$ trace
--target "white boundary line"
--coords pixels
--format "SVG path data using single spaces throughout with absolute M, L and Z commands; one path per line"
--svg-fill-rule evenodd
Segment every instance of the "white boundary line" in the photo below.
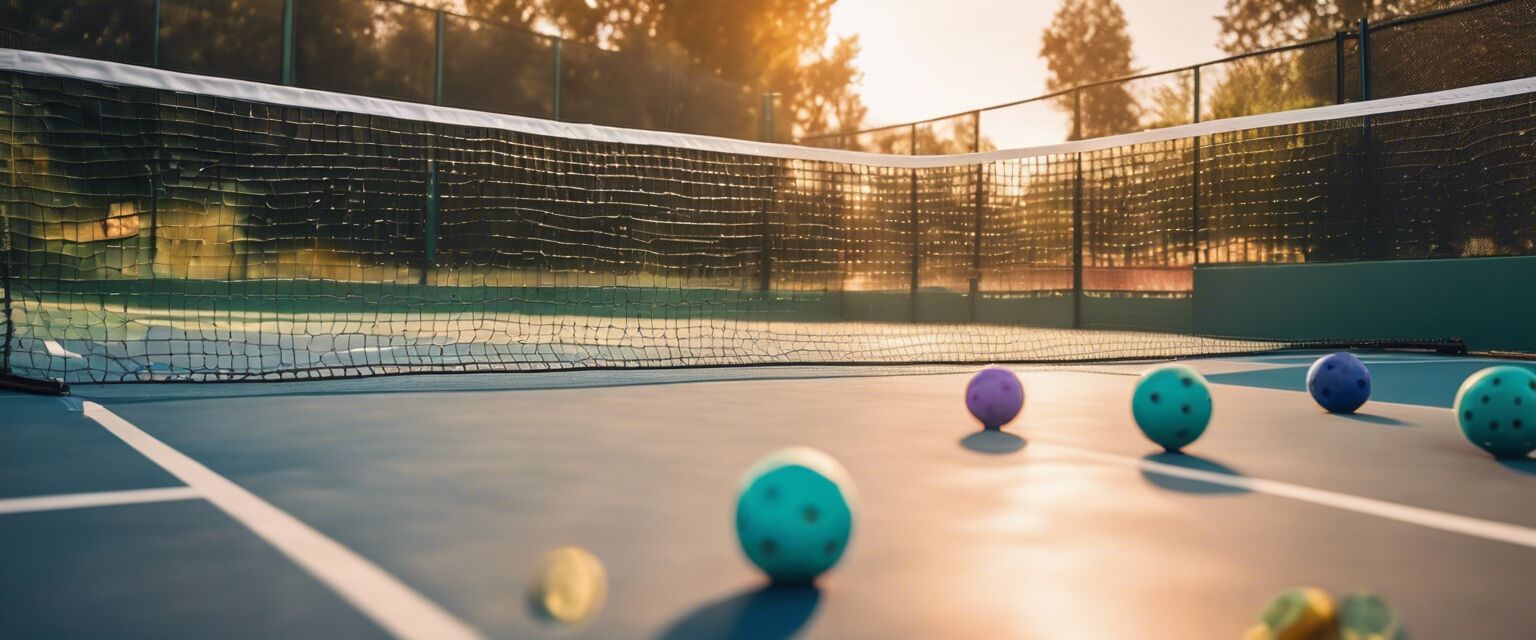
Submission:
M 146 489 L 37 496 L 20 498 L 0 499 L 0 515 L 83 508 L 190 500 L 203 498 L 202 494 L 194 488 L 183 486 Z
M 513 131 L 580 140 L 669 147 L 711 152 L 901 168 L 934 168 L 1057 154 L 1074 153 L 1320 120 L 1334 120 L 1449 105 L 1470 101 L 1519 95 L 1536 91 L 1536 77 L 1519 79 L 1414 95 L 1215 120 L 1148 131 L 1035 147 L 946 156 L 905 156 L 813 148 L 786 144 L 755 142 L 700 135 L 661 132 L 565 122 L 469 110 L 183 73 L 125 64 L 37 52 L 0 48 L 0 70 L 86 79 L 122 85 L 336 111 Z
M 242 524 L 329 587 L 364 614 L 396 637 L 431 640 L 477 639 L 482 637 L 478 631 L 459 620 L 370 561 L 146 433 L 95 402 L 83 403 L 84 414 L 208 499 L 211 503 Z
M 1105 464 L 1132 468 L 1142 471 L 1295 500 L 1449 532 L 1536 549 L 1536 530 L 1528 527 L 1442 512 L 1390 502 L 1270 480 L 1259 479 L 1188 468 L 1145 459 L 1100 452 L 1073 446 L 1031 441 L 1028 448 L 1043 447 L 1063 454 L 1080 456 Z

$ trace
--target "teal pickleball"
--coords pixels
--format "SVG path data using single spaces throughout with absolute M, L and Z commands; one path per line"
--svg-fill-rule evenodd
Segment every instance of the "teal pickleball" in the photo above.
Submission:
M 776 584 L 805 584 L 835 566 L 846 550 L 853 528 L 855 496 L 853 485 L 845 469 L 830 456 L 818 450 L 802 447 L 791 447 L 770 454 L 752 466 L 744 476 L 736 510 L 736 529 L 738 541 L 745 555 Z
M 1464 434 L 1472 443 L 1498 458 L 1521 458 L 1536 450 L 1536 373 L 1522 367 L 1508 366 L 1495 366 L 1478 371 L 1466 379 L 1458 391 L 1454 405 L 1459 424 Z
M 1192 443 L 1204 433 L 1212 415 L 1212 398 L 1207 381 L 1198 372 L 1181 365 L 1165 365 L 1146 372 L 1137 383 L 1132 397 L 1132 411 L 1136 424 L 1148 438 L 1168 451 L 1175 452 Z

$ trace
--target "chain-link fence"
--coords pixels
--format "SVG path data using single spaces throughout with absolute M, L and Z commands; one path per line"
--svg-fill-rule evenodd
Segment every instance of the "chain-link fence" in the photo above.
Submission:
M 656 52 L 615 52 L 535 33 L 501 23 L 390 0 L 0 0 L 0 47 L 35 50 L 193 73 L 557 120 L 753 139 L 770 136 L 774 100 L 763 91 L 692 70 L 687 63 Z
M 798 143 L 817 147 L 891 153 L 942 154 L 999 148 L 1018 148 L 1142 131 L 1208 120 L 1269 113 L 1370 99 L 1392 97 L 1536 76 L 1536 3 L 1529 0 L 1490 0 L 1375 23 L 1363 20 L 1329 37 L 1233 56 L 1186 67 L 1097 82 L 1050 94 L 923 121 L 801 138 Z M 969 128 L 944 123 L 974 123 Z

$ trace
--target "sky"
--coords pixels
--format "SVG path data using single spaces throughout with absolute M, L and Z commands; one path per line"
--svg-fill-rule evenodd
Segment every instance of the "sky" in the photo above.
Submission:
M 1039 56 L 1041 36 L 1058 6 L 1058 0 L 839 0 L 832 10 L 831 31 L 836 35 L 858 35 L 863 49 L 858 62 L 864 74 L 861 91 L 869 110 L 866 124 L 871 126 L 917 120 L 1038 95 L 1045 92 L 1046 66 Z M 1177 67 L 1224 56 L 1216 45 L 1219 33 L 1214 17 L 1222 12 L 1225 0 L 1121 0 L 1134 46 L 1134 65 L 1146 71 Z M 1056 141 L 1023 139 L 997 141 L 1003 146 Z M 1059 114 L 1043 112 L 1019 116 L 1042 120 L 1059 119 Z M 1042 129 L 1054 130 L 1059 127 L 1042 124 Z

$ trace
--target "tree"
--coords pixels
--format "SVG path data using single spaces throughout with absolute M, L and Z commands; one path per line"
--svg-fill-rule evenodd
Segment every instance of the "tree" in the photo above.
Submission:
M 543 18 L 572 40 L 630 54 L 648 55 L 681 61 L 690 74 L 709 76 L 778 94 L 778 120 L 791 123 L 797 136 L 858 127 L 866 112 L 856 90 L 860 76 L 854 60 L 859 50 L 856 38 L 842 38 L 833 43 L 828 34 L 830 10 L 836 0 L 566 0 L 550 0 L 543 6 Z M 490 6 L 498 0 L 478 0 Z
M 1115 0 L 1063 0 L 1050 26 L 1043 34 L 1041 56 L 1046 59 L 1050 75 L 1047 80 L 1047 91 L 1056 92 L 1089 83 L 1133 74 L 1131 42 L 1123 11 Z M 1124 85 L 1111 83 L 1064 96 L 1057 102 L 1057 107 L 1070 112 L 1079 110 L 1075 102 L 1080 99 L 1080 121 L 1073 139 L 1097 137 L 1132 131 L 1138 128 L 1140 114 L 1134 100 Z

